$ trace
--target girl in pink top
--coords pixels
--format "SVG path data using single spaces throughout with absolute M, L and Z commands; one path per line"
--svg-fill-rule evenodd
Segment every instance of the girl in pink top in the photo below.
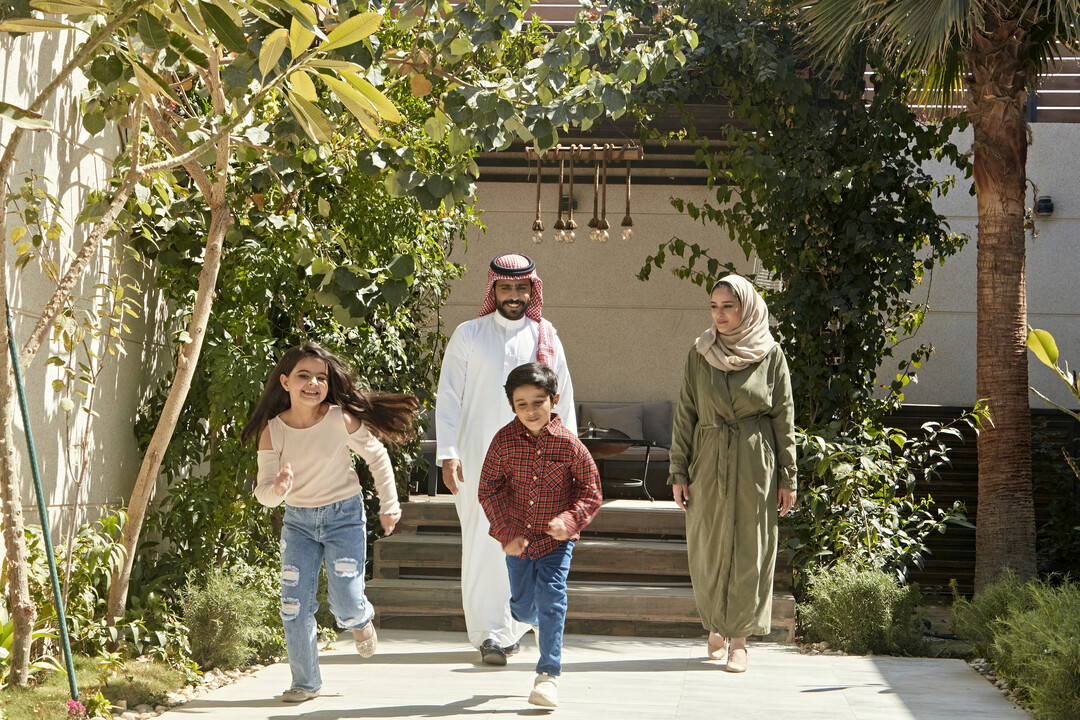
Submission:
M 373 477 L 380 502 L 379 519 L 384 532 L 390 535 L 400 516 L 393 470 L 384 443 L 402 443 L 411 438 L 418 401 L 409 395 L 368 393 L 357 387 L 343 361 L 316 344 L 308 343 L 288 349 L 274 368 L 259 401 L 240 437 L 244 443 L 259 435 L 257 498 L 264 506 L 286 505 L 281 538 L 281 610 L 293 684 L 281 697 L 285 702 L 300 702 L 316 697 L 321 687 L 315 618 L 318 577 L 325 557 L 330 608 L 340 628 L 353 630 L 357 651 L 363 657 L 373 656 L 377 640 L 372 621 L 374 613 L 364 594 L 366 524 L 363 498 L 351 455 L 355 452 L 366 462 Z

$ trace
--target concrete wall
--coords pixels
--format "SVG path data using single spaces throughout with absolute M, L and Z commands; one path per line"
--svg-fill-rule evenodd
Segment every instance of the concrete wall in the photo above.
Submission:
M 454 285 L 442 318 L 447 331 L 478 313 L 483 298 L 488 262 L 503 252 L 521 252 L 535 259 L 544 287 L 544 315 L 556 326 L 567 355 L 578 400 L 619 402 L 676 399 L 686 355 L 694 339 L 710 325 L 707 291 L 670 273 L 671 261 L 645 283 L 635 277 L 647 257 L 673 235 L 711 247 L 720 260 L 735 262 L 745 272 L 752 267 L 740 250 L 724 235 L 675 211 L 668 202 L 674 188 L 661 185 L 635 186 L 633 200 L 634 236 L 625 242 L 617 232 L 605 245 L 589 240 L 585 224 L 591 215 L 592 194 L 578 191 L 578 238 L 574 244 L 556 243 L 550 228 L 541 244 L 532 243 L 531 226 L 535 212 L 535 185 L 481 182 L 477 199 L 488 232 L 470 237 L 467 250 L 460 248 L 453 257 L 467 266 L 466 275 Z M 548 229 L 554 223 L 558 189 L 544 185 L 542 199 L 544 223 Z M 701 203 L 712 194 L 704 187 L 677 188 L 681 196 Z M 623 214 L 621 188 L 613 194 L 618 211 L 608 220 L 618 226 Z
M 454 257 L 467 266 L 466 275 L 454 285 L 442 319 L 448 331 L 478 312 L 490 258 L 505 251 L 522 252 L 535 259 L 544 284 L 544 315 L 554 323 L 565 345 L 578 399 L 600 401 L 645 401 L 676 397 L 684 359 L 693 339 L 709 325 L 707 299 L 702 289 L 663 270 L 644 283 L 634 277 L 647 256 L 673 235 L 711 247 L 714 255 L 748 272 L 752 265 L 726 235 L 674 211 L 668 200 L 673 195 L 700 202 L 711 195 L 705 187 L 635 186 L 632 211 L 636 232 L 630 242 L 615 237 L 606 244 L 594 243 L 582 231 L 573 246 L 554 242 L 550 228 L 542 244 L 533 244 L 530 229 L 535 210 L 532 184 L 481 183 L 477 199 L 488 233 L 476 233 Z M 1038 237 L 1028 243 L 1029 324 L 1053 332 L 1064 357 L 1080 369 L 1080 294 L 1071 287 L 1080 273 L 1080 183 L 1076 182 L 1076 165 L 1067 152 L 1080 141 L 1080 124 L 1035 124 L 1028 172 L 1039 193 L 1052 195 L 1056 207 L 1051 218 L 1037 218 Z M 969 406 L 976 401 L 975 368 L 976 203 L 965 185 L 956 188 L 938 205 L 948 215 L 952 229 L 972 238 L 963 251 L 936 270 L 921 292 L 929 294 L 930 306 L 927 322 L 915 339 L 897 349 L 900 356 L 917 343 L 931 343 L 936 350 L 905 394 L 908 403 Z M 1031 383 L 1064 405 L 1072 399 L 1059 379 L 1031 356 Z M 543 219 L 548 229 L 555 220 L 556 187 L 545 185 L 542 198 Z M 578 223 L 591 215 L 591 193 L 579 193 Z M 892 378 L 895 360 L 883 368 L 883 378 Z M 970 133 L 958 139 L 962 147 L 970 147 Z M 622 216 L 621 195 L 616 195 L 617 218 Z M 1033 407 L 1044 404 L 1033 396 Z
M 1080 274 L 1080 184 L 1076 179 L 1080 165 L 1070 154 L 1080 141 L 1080 124 L 1032 124 L 1033 141 L 1028 160 L 1029 206 L 1034 207 L 1035 195 L 1051 195 L 1055 206 L 1052 217 L 1034 217 L 1037 236 L 1028 240 L 1027 248 L 1028 325 L 1052 332 L 1065 361 L 1080 369 L 1080 295 L 1073 287 Z M 950 220 L 951 229 L 969 235 L 970 241 L 963 251 L 934 272 L 930 293 L 931 309 L 917 341 L 932 343 L 936 350 L 919 374 L 919 383 L 906 391 L 907 402 L 947 405 L 970 405 L 976 400 L 976 257 L 977 205 L 965 187 L 958 187 L 938 204 Z M 1030 384 L 1066 407 L 1075 407 L 1075 401 L 1055 373 L 1029 354 Z M 962 148 L 971 147 L 970 129 L 957 140 Z M 1047 407 L 1032 394 L 1032 407 Z
M 86 436 L 83 401 L 75 395 L 76 409 L 66 414 L 59 406 L 60 395 L 50 386 L 60 371 L 44 364 L 51 355 L 67 355 L 58 343 L 46 342 L 30 366 L 23 368 L 28 406 L 52 529 L 67 531 L 76 502 L 84 505 L 77 521 L 94 520 L 102 507 L 126 501 L 141 461 L 133 428 L 136 411 L 152 373 L 158 369 L 161 347 L 150 325 L 132 318 L 126 358 L 107 357 L 92 408 L 99 414 Z M 66 249 L 81 245 L 88 227 L 73 225 L 89 191 L 101 188 L 109 173 L 104 160 L 45 131 L 24 135 L 11 181 L 12 189 L 21 188 L 23 175 L 32 172 L 48 180 L 46 191 L 57 196 L 63 203 L 66 232 L 61 242 Z M 4 81 L 3 100 L 27 107 L 84 38 L 65 34 L 43 34 L 19 38 L 0 33 L 0 76 Z M 14 270 L 15 249 L 6 237 L 6 273 L 17 346 L 21 347 L 55 287 L 34 263 L 19 271 Z M 78 73 L 43 110 L 43 116 L 51 121 L 61 137 L 75 140 L 106 157 L 113 157 L 118 146 L 116 134 L 89 138 L 81 127 L 78 99 L 86 81 Z M 21 417 L 16 409 L 16 441 L 26 523 L 37 524 L 38 517 Z M 89 298 L 107 266 L 104 251 L 100 253 L 74 294 Z M 88 473 L 81 486 L 74 484 L 81 444 L 85 443 L 89 453 Z M 67 251 L 55 245 L 48 252 L 65 270 L 69 261 Z M 0 143 L 6 145 L 13 126 L 0 123 Z M 142 268 L 132 265 L 124 268 L 142 282 Z M 8 215 L 8 232 L 19 223 L 17 216 Z M 161 310 L 152 302 L 148 311 L 155 315 Z M 91 344 L 93 351 L 100 352 L 101 344 Z

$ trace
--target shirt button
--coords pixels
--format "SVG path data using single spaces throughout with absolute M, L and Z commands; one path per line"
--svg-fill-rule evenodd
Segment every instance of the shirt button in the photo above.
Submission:
M 531 501 L 530 499 L 529 503 L 530 505 L 534 505 L 534 501 Z
M 527 529 L 531 529 L 531 524 L 528 524 L 526 525 Z
M 532 479 L 535 481 L 538 480 L 538 477 L 534 475 Z
M 541 451 L 539 450 L 537 450 L 536 454 L 539 455 L 541 455 Z

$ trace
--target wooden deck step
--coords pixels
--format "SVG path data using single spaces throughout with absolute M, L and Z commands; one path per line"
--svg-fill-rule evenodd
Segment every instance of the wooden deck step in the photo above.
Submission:
M 703 634 L 691 587 L 641 586 L 570 583 L 568 587 L 568 631 L 577 633 L 576 627 L 608 627 L 617 630 L 620 623 L 655 632 L 666 627 L 668 632 L 657 633 L 672 636 L 698 636 Z M 373 579 L 367 585 L 367 595 L 376 609 L 376 620 L 380 627 L 408 627 L 433 629 L 432 623 L 443 629 L 463 629 L 460 584 L 457 580 L 387 580 Z M 773 598 L 773 631 L 767 639 L 779 642 L 790 642 L 793 637 L 795 603 L 789 594 L 776 592 Z
M 683 511 L 670 501 L 616 500 L 606 500 L 595 518 L 585 530 L 583 536 L 670 538 L 685 538 L 685 520 Z M 452 496 L 415 496 L 402 505 L 402 517 L 395 532 L 401 534 L 460 532 L 459 524 Z
M 615 574 L 620 581 L 627 582 L 633 577 L 645 580 L 651 576 L 664 583 L 690 583 L 685 541 L 679 540 L 626 540 L 584 537 L 574 546 L 571 570 L 571 579 Z M 395 535 L 379 539 L 374 545 L 375 577 L 382 579 L 437 576 L 444 577 L 460 577 L 461 543 L 459 535 Z

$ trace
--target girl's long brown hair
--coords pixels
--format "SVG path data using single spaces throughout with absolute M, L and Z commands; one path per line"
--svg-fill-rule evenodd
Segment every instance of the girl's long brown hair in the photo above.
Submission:
M 357 386 L 349 369 L 339 358 L 315 343 L 310 342 L 288 349 L 271 372 L 258 403 L 241 432 L 241 443 L 245 444 L 260 433 L 268 421 L 291 407 L 291 399 L 279 380 L 282 375 L 288 376 L 301 360 L 308 357 L 319 359 L 326 363 L 328 370 L 328 389 L 326 401 L 337 405 L 367 425 L 369 429 L 383 440 L 393 445 L 406 443 L 415 436 L 414 420 L 419 403 L 416 397 L 404 394 L 368 392 Z

